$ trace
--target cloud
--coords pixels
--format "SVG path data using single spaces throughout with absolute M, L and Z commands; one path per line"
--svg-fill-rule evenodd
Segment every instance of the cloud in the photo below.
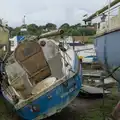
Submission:
M 23 16 L 26 15 L 26 21 L 28 24 L 33 23 L 35 23 L 39 25 L 42 25 L 47 23 L 50 22 L 57 24 L 58 26 L 66 22 L 70 24 L 73 24 L 81 22 L 82 18 L 83 15 L 87 13 L 90 14 L 94 12 L 104 6 L 108 0 L 0 0 L 1 4 L 0 11 L 0 17 L 3 18 L 8 21 L 8 24 L 14 27 L 17 26 L 21 25 L 22 23 Z

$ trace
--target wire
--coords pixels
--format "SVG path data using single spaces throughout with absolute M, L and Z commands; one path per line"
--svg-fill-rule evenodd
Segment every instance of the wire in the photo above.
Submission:
M 111 76 L 113 78 L 119 83 L 120 83 L 120 81 L 116 79 L 113 75 L 113 73 L 115 73 L 120 67 L 119 65 L 118 67 L 116 67 L 111 73 L 108 69 L 107 67 L 107 72 L 110 73 L 106 76 L 105 76 L 104 80 L 105 79 Z

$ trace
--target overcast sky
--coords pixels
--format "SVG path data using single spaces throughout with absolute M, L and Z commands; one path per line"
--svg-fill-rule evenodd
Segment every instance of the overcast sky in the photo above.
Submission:
M 1 5 L 0 8 L 0 18 L 3 18 L 8 21 L 8 24 L 13 27 L 14 27 L 18 26 L 22 24 L 22 19 L 25 14 L 26 16 L 26 22 L 27 24 L 34 23 L 38 25 L 42 25 L 47 23 L 50 22 L 57 24 L 58 26 L 64 23 L 74 24 L 78 23 L 82 20 L 82 16 L 87 13 L 88 14 L 90 14 L 94 12 L 102 7 L 106 5 L 108 0 L 0 0 Z

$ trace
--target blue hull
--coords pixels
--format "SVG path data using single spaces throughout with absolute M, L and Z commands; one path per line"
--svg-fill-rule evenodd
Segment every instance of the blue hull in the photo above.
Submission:
M 76 74 L 73 78 L 69 79 L 64 83 L 63 83 L 56 87 L 52 90 L 35 100 L 34 100 L 26 105 L 26 106 L 18 110 L 17 111 L 18 115 L 20 115 L 23 119 L 28 120 L 39 120 L 45 118 L 54 114 L 61 111 L 62 109 L 68 105 L 71 101 L 75 99 L 78 94 L 81 87 L 81 82 L 80 75 L 78 74 Z M 31 111 L 30 106 L 34 105 L 33 106 L 35 105 L 41 110 L 36 112 Z
M 111 71 L 113 69 L 119 66 L 120 66 L 120 30 L 116 30 L 111 32 L 110 32 L 100 36 L 96 37 L 95 42 L 95 46 L 96 52 L 98 59 L 103 65 L 103 66 Z M 119 69 L 114 75 L 115 78 L 119 80 L 120 80 L 120 74 Z

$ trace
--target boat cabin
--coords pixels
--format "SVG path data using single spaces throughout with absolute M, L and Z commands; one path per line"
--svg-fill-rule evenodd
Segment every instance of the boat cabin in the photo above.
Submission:
M 18 96 L 18 97 L 22 99 L 26 99 L 33 95 L 43 92 L 44 90 L 49 88 L 51 86 L 58 80 L 64 77 L 65 75 L 64 71 L 63 70 L 64 64 L 64 60 L 61 55 L 59 49 L 57 45 L 51 41 L 40 40 L 39 43 L 35 42 L 25 42 L 18 45 L 14 52 L 8 60 L 7 62 L 6 69 L 8 76 L 9 80 L 8 81 L 13 90 Z

